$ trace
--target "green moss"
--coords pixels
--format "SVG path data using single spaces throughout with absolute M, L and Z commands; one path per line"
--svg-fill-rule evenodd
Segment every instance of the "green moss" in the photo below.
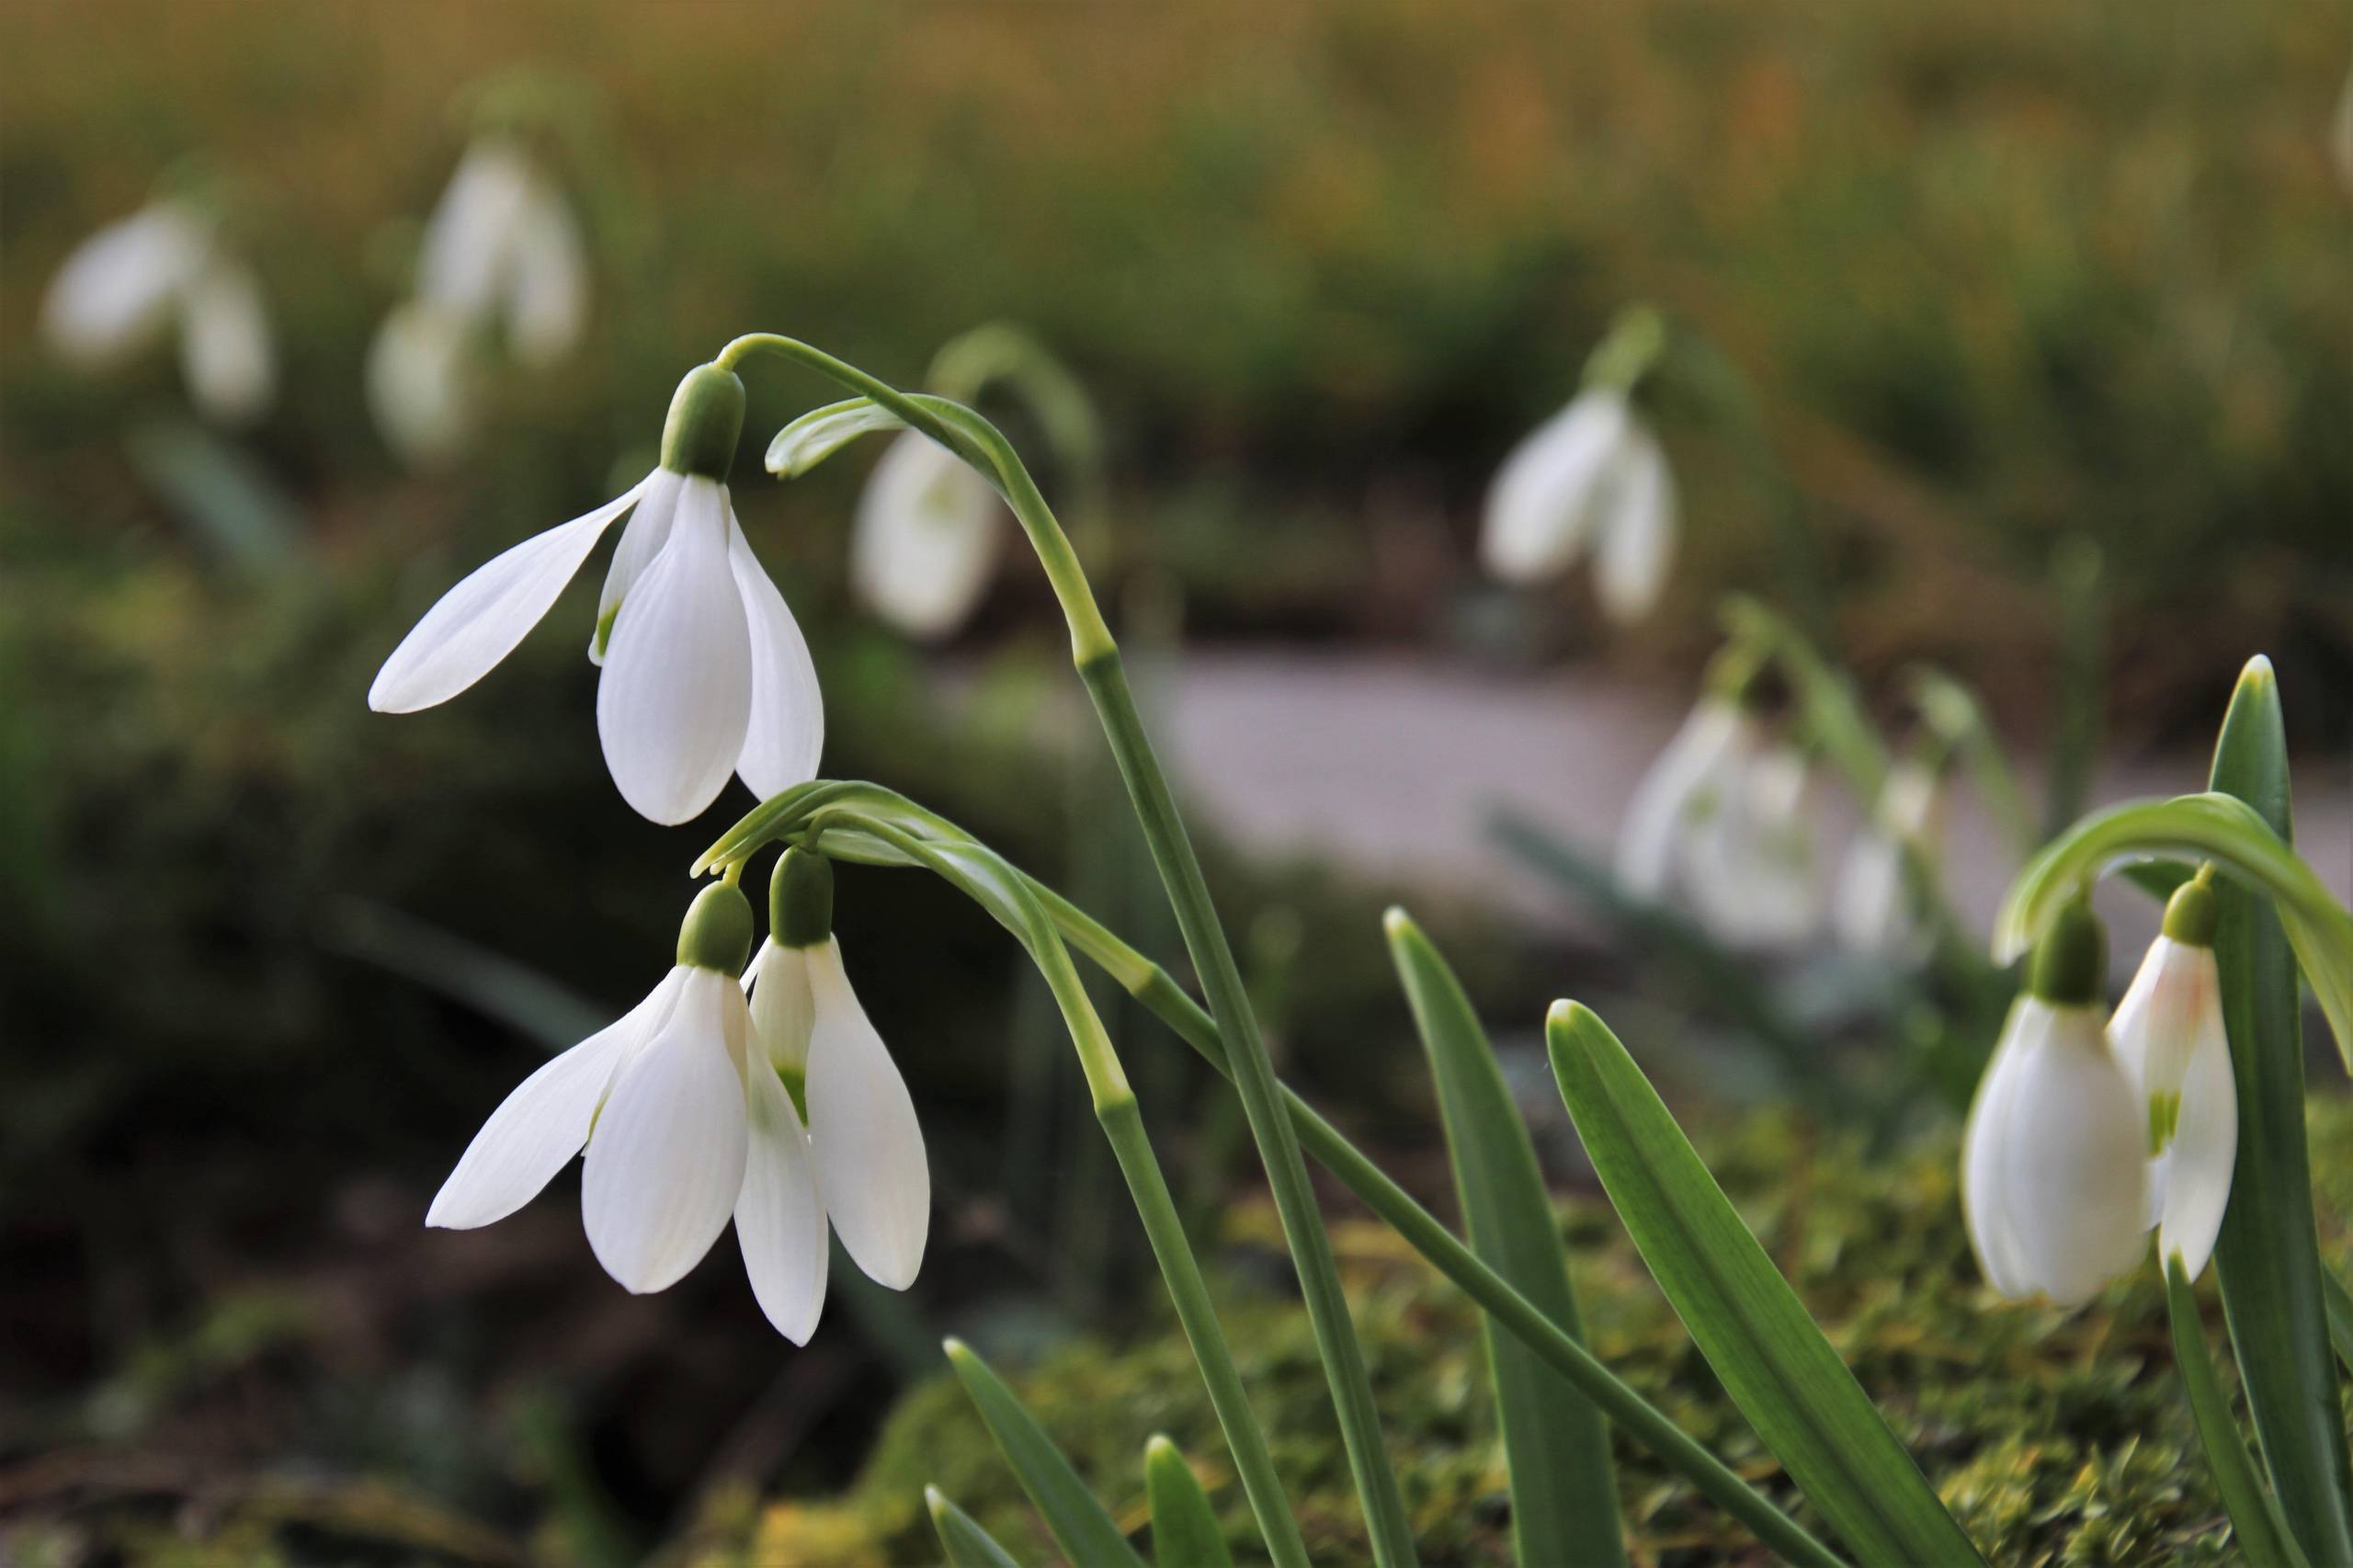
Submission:
M 2228 1561 L 2233 1551 L 2170 1364 L 2160 1288 L 2143 1270 L 2077 1313 L 2002 1301 L 1980 1282 L 1962 1235 L 1949 1143 L 1873 1165 L 1849 1147 L 1817 1148 L 1794 1122 L 1765 1115 L 1708 1140 L 1712 1168 L 1974 1539 L 2007 1564 Z M 1472 1315 L 1463 1300 L 1377 1224 L 1347 1221 L 1335 1233 L 1426 1562 L 1498 1565 L 1510 1560 L 1504 1470 Z M 961 1392 L 944 1374 L 904 1397 L 854 1488 L 837 1499 L 779 1501 L 706 1520 L 699 1568 L 790 1561 L 806 1567 L 930 1560 L 921 1490 L 936 1483 L 1025 1561 L 1051 1561 L 1051 1544 Z M 1017 1391 L 1125 1525 L 1144 1524 L 1141 1455 L 1149 1434 L 1164 1430 L 1196 1459 L 1236 1548 L 1253 1541 L 1249 1518 L 1185 1347 L 1171 1328 L 1121 1346 L 1084 1340 L 1058 1350 L 1015 1381 Z M 1585 1197 L 1562 1209 L 1593 1341 L 1614 1369 L 1812 1528 L 1823 1528 L 1726 1401 L 1601 1202 Z M 1317 1559 L 1351 1560 L 1360 1537 L 1305 1320 L 1290 1303 L 1242 1294 L 1231 1274 L 1221 1294 L 1235 1350 Z M 1669 1563 L 1760 1560 L 1754 1542 L 1639 1449 L 1619 1442 L 1624 1511 L 1643 1560 Z M 2353 1179 L 2353 1103 L 2317 1106 L 2312 1126 L 2328 1256 L 2343 1266 Z M 1245 1208 L 1231 1220 L 1227 1245 L 1243 1253 L 1276 1244 L 1269 1214 Z

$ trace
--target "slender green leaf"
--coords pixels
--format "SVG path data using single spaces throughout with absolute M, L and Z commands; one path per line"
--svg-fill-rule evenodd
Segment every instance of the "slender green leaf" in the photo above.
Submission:
M 1470 1001 L 1438 950 L 1402 910 L 1392 909 L 1384 921 L 1390 947 L 1430 1062 L 1459 1199 L 1472 1251 L 1564 1331 L 1583 1336 L 1556 1217 L 1529 1135 Z M 1482 1313 L 1482 1326 L 1508 1463 L 1516 1556 L 1520 1563 L 1620 1563 L 1625 1562 L 1608 1429 L 1595 1405 L 1489 1314 Z
M 861 396 L 812 410 L 792 420 L 773 437 L 764 460 L 767 470 L 781 479 L 801 477 L 860 436 L 905 427 L 900 415 Z
M 2292 926 L 2283 932 L 2281 915 L 2296 917 L 2284 897 L 2276 907 L 2236 887 L 2217 886 L 2215 949 L 2240 1119 L 2236 1163 L 2214 1262 L 2249 1411 L 2282 1513 L 2307 1557 L 2317 1563 L 2353 1563 L 2353 1494 L 2342 1408 L 2327 1335 L 2305 1130 L 2302 1037 Z M 2257 658 L 2243 673 L 2218 740 L 2211 783 L 2261 813 L 2267 851 L 2311 877 L 2289 848 L 2292 822 L 2283 714 L 2268 663 Z M 2309 957 L 2304 967 L 2326 1006 L 2331 989 Z M 2353 986 L 2353 964 L 2335 976 Z
M 2190 1284 L 2178 1254 L 2166 1261 L 2167 1302 L 2177 1364 L 2208 1462 L 2232 1523 L 2238 1548 L 2254 1568 L 2305 1568 L 2306 1561 L 2255 1468 L 2211 1360 Z
M 285 491 L 252 455 L 192 422 L 161 422 L 135 427 L 125 442 L 131 463 L 202 545 L 229 565 L 253 575 L 267 575 L 300 562 L 304 531 L 301 516 Z
M 1144 1568 L 1143 1561 L 1058 1449 L 1007 1387 L 980 1358 L 960 1340 L 949 1338 L 944 1346 L 952 1367 L 1030 1500 L 1038 1507 L 1056 1542 L 1073 1562 L 1101 1568 Z
M 1232 1558 L 1207 1494 L 1180 1450 L 1166 1436 L 1154 1434 L 1147 1442 L 1144 1466 L 1154 1552 L 1157 1568 L 1232 1568 Z
M 1663 1290 L 1735 1403 L 1799 1486 L 1866 1563 L 1913 1564 L 1981 1562 L 1976 1551 L 1737 1214 L 1641 1071 L 1600 1018 L 1577 1004 L 1557 1003 L 1546 1020 L 1549 1053 L 1568 1109 L 1609 1199 Z
M 2330 1336 L 2339 1358 L 2349 1371 L 2353 1371 L 2353 1294 L 2337 1275 L 2325 1267 L 2322 1274 L 2325 1307 L 2328 1322 Z
M 950 1568 L 1019 1568 L 1017 1560 L 993 1539 L 976 1521 L 945 1496 L 936 1486 L 926 1486 L 925 1500 Z
M 1755 599 L 1736 595 L 1725 604 L 1724 621 L 1731 636 L 1750 641 L 1773 655 L 1795 692 L 1801 714 L 1814 741 L 1864 801 L 1877 800 L 1891 764 L 1886 746 L 1847 676 L 1829 663 L 1792 624 Z

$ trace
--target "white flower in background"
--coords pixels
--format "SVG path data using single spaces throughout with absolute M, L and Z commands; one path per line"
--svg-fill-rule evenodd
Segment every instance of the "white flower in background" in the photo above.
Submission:
M 2079 902 L 2063 910 L 2030 962 L 2028 991 L 2015 1003 L 1977 1092 L 1963 1138 L 1962 1198 L 1969 1236 L 1984 1274 L 2000 1293 L 2018 1300 L 2040 1292 L 2064 1307 L 2080 1304 L 2143 1256 L 2148 1218 L 2145 1122 L 2130 1076 L 2113 1051 L 2098 1004 L 2105 948 L 2098 923 Z
M 681 381 L 665 429 L 661 467 L 619 498 L 507 550 L 459 583 L 423 618 L 384 664 L 369 693 L 371 709 L 403 713 L 439 704 L 467 688 L 502 660 L 545 615 L 613 521 L 631 512 L 607 577 L 589 653 L 602 666 L 597 697 L 598 730 L 608 768 L 625 801 L 654 822 L 676 824 L 702 812 L 735 772 L 760 797 L 813 778 L 823 742 L 822 700 L 809 653 L 787 604 L 742 535 L 723 478 L 742 424 L 743 389 L 733 374 L 704 365 Z
M 152 347 L 176 324 L 184 380 L 191 401 L 205 416 L 225 424 L 249 423 L 270 406 L 276 385 L 274 346 L 267 313 L 252 271 L 222 246 L 218 223 L 186 202 L 165 198 L 96 233 L 68 257 L 44 301 L 41 324 L 47 339 L 60 356 L 87 370 L 106 370 Z
M 699 894 L 682 928 L 677 964 L 644 1001 L 614 1024 L 549 1062 L 508 1096 L 473 1140 L 428 1210 L 427 1225 L 463 1229 L 487 1225 L 517 1210 L 585 1146 L 582 1205 L 586 1233 L 600 1265 L 627 1290 L 641 1293 L 664 1290 L 699 1263 L 728 1223 L 745 1182 L 749 1142 L 745 1069 L 751 1051 L 751 1021 L 735 973 L 751 944 L 751 907 L 737 888 L 719 883 Z
M 793 848 L 782 859 L 772 881 L 771 934 L 745 975 L 757 1044 L 767 1056 L 748 1074 L 754 1140 L 735 1220 L 756 1294 L 774 1324 L 795 1343 L 805 1343 L 819 1316 L 825 1287 L 827 1220 L 852 1260 L 871 1278 L 893 1290 L 907 1288 L 919 1270 L 927 1235 L 931 1185 L 922 1133 L 904 1080 L 850 987 L 831 927 L 831 869 L 823 857 Z M 794 1088 L 807 1108 L 806 1131 L 796 1107 Z
M 2181 1254 L 2188 1278 L 2196 1279 L 2211 1256 L 2229 1198 L 2236 1152 L 2237 1106 L 2212 941 L 2214 914 L 2210 868 L 2173 894 L 2166 910 L 2163 933 L 2151 946 L 2108 1028 L 2145 1111 L 2150 1215 L 2159 1229 L 2160 1257 Z
M 370 346 L 366 365 L 366 387 L 371 414 L 388 443 L 410 463 L 431 466 L 446 461 L 463 447 L 476 408 L 476 369 L 472 328 L 462 317 L 444 307 L 422 301 L 409 301 L 397 305 L 383 322 Z
M 876 465 L 858 503 L 851 544 L 851 583 L 861 600 L 901 632 L 928 640 L 950 634 L 969 618 L 984 594 L 999 553 L 1002 532 L 1000 498 L 985 480 L 961 459 L 927 437 L 911 431 L 895 437 Z
M 577 345 L 585 324 L 588 292 L 586 252 L 576 222 L 562 193 L 518 141 L 504 136 L 486 136 L 469 148 L 427 223 L 418 267 L 416 297 L 481 328 L 501 330 L 518 359 L 543 368 L 563 358 Z
M 1622 392 L 1593 387 L 1519 443 L 1500 470 L 1488 495 L 1481 540 L 1482 560 L 1492 575 L 1519 585 L 1566 571 L 1591 547 L 1597 556 L 1596 589 L 1605 612 L 1620 622 L 1637 619 L 1653 609 L 1664 586 L 1676 540 L 1677 512 L 1675 486 L 1662 449 Z
M 1892 767 L 1874 809 L 1847 852 L 1840 870 L 1833 901 L 1833 921 L 1841 943 L 1853 951 L 1877 954 L 1897 962 L 1914 962 L 1925 955 L 1928 931 L 1906 870 L 1907 849 L 1933 869 L 1942 860 L 1947 797 L 1938 770 L 1915 758 L 1904 758 Z
M 1663 902 L 1686 887 L 1690 847 L 1697 834 L 1724 808 L 1761 744 L 1757 724 L 1738 698 L 1711 688 L 1703 696 L 1632 792 L 1619 841 L 1616 868 L 1619 880 L 1630 892 L 1654 902 Z
M 1723 795 L 1722 807 L 1694 831 L 1688 859 L 1688 898 L 1704 926 L 1728 946 L 1754 949 L 1785 948 L 1802 942 L 1813 931 L 1820 915 L 1812 767 L 1805 756 L 1790 745 L 1777 743 L 1760 749 L 1745 762 Z

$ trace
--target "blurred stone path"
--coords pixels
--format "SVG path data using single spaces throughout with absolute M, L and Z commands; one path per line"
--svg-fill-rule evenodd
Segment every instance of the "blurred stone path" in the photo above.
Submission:
M 1188 653 L 1175 681 L 1154 681 L 1142 696 L 1189 804 L 1241 847 L 1274 858 L 1316 858 L 1438 897 L 1486 902 L 1570 930 L 1584 925 L 1552 886 L 1488 841 L 1484 823 L 1503 804 L 1607 859 L 1625 798 L 1679 722 L 1688 695 L 1566 674 L 1516 678 L 1405 653 L 1324 653 L 1285 648 Z M 2340 897 L 2353 890 L 2353 799 L 2346 759 L 2299 758 L 2298 846 Z M 1955 899 L 1979 931 L 1988 928 L 2014 861 L 1975 801 L 1964 792 L 1958 800 L 1949 840 Z M 2207 756 L 2186 753 L 2128 758 L 2105 769 L 2094 787 L 2098 802 L 2184 792 L 2203 787 Z M 2131 954 L 2155 930 L 2154 904 L 2127 890 L 2110 888 L 2100 903 L 2117 922 L 2112 947 Z M 1842 799 L 1829 807 L 1832 846 L 1841 842 L 1853 811 Z M 2030 790 L 2034 767 L 2020 767 Z

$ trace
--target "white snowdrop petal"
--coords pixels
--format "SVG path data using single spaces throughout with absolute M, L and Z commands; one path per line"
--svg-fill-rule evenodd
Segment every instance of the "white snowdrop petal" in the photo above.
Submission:
M 583 1216 L 591 1248 L 609 1275 L 635 1294 L 665 1290 L 700 1260 L 730 1220 L 744 1181 L 748 1138 L 742 1068 L 749 1027 L 742 994 L 733 977 L 689 967 L 682 970 L 676 1003 L 660 1030 L 620 1071 L 588 1142 L 583 1182 Z
M 742 750 L 750 715 L 752 671 L 745 611 L 728 561 L 723 488 L 712 479 L 686 479 L 667 541 L 624 597 L 615 619 L 597 693 L 598 728 L 608 769 L 625 801 L 643 816 L 663 824 L 680 824 L 703 812 L 723 788 Z
M 462 449 L 475 408 L 470 330 L 460 317 L 426 301 L 413 301 L 397 305 L 387 316 L 371 342 L 364 372 L 370 413 L 386 443 L 407 463 L 426 467 L 444 462 Z
M 1718 937 L 1732 946 L 1762 949 L 1790 946 L 1810 935 L 1819 915 L 1819 891 L 1815 883 L 1810 769 L 1802 756 L 1785 746 L 1772 748 L 1747 760 L 1726 782 L 1721 809 L 1690 831 L 1687 891 L 1699 917 Z
M 2180 1253 L 2188 1277 L 2195 1281 L 2211 1257 L 2229 1200 L 2234 1169 L 2238 1127 L 2234 1083 L 2223 1022 L 2218 1006 L 2202 1016 L 2182 1082 L 2180 1108 L 2173 1142 L 2164 1157 L 2165 1183 L 2159 1244 L 2160 1256 Z M 2211 949 L 2196 949 L 2211 964 Z
M 758 971 L 757 984 L 751 989 L 750 1007 L 756 1040 L 769 1063 L 799 1074 L 806 1071 L 816 1015 L 807 949 L 783 948 L 771 937 L 763 943 L 755 963 Z
M 2008 1103 L 2016 1082 L 2013 1073 L 2021 1031 L 2043 1029 L 2047 1021 L 2031 1014 L 2029 1008 L 2047 1015 L 2048 1008 L 2029 997 L 2015 1004 L 1973 1098 L 1963 1135 L 1962 1205 L 1967 1233 L 1985 1278 L 2003 1295 L 2018 1300 L 2032 1292 L 2006 1225 L 1998 1222 L 2008 1207 L 2006 1142 Z
M 756 1300 L 775 1328 L 796 1345 L 806 1345 L 820 1317 L 826 1283 L 828 1255 L 825 1211 L 817 1187 L 808 1138 L 790 1098 L 774 1069 L 754 1052 L 746 1061 L 745 1087 L 749 1140 L 743 1183 L 733 1211 L 739 1244 Z
M 275 395 L 276 375 L 269 322 L 257 283 L 247 268 L 215 260 L 188 287 L 182 308 L 181 338 L 183 373 L 193 403 L 209 417 L 225 424 L 245 424 L 265 412 Z
M 749 722 L 735 769 L 752 792 L 763 799 L 816 777 L 824 742 L 823 699 L 813 660 L 791 611 L 733 518 L 731 506 L 728 518 L 730 566 L 743 603 L 749 638 L 751 681 Z
M 930 1180 L 920 1126 L 904 1079 L 849 986 L 835 941 L 805 949 L 816 1011 L 805 1088 L 820 1192 L 843 1246 L 863 1272 L 887 1288 L 904 1289 L 916 1276 L 926 1244 L 930 1210 Z
M 1740 758 L 1753 742 L 1752 725 L 1733 703 L 1711 697 L 1698 704 L 1633 790 L 1620 839 L 1616 869 L 1619 879 L 1631 892 L 1655 900 L 1666 894 L 1674 876 L 1677 850 L 1685 840 L 1697 797 L 1711 794 L 1719 803 L 1736 776 Z
M 1603 612 L 1621 624 L 1640 619 L 1654 610 L 1664 590 L 1677 539 L 1678 517 L 1675 485 L 1663 451 L 1649 433 L 1631 422 L 1623 452 L 1610 478 L 1605 516 L 1596 543 L 1596 589 Z
M 589 644 L 591 664 L 602 665 L 620 602 L 668 540 L 687 476 L 667 469 L 658 467 L 647 482 L 638 505 L 625 525 L 609 562 L 598 600 L 597 616 Z
M 517 222 L 530 195 L 533 179 L 528 156 L 508 138 L 485 138 L 469 147 L 427 222 L 418 263 L 416 290 L 419 297 L 448 308 L 476 323 L 487 322 L 497 302 L 500 283 L 510 267 Z
M 378 711 L 408 712 L 440 703 L 464 690 L 503 660 L 551 607 L 608 526 L 639 498 L 642 483 L 590 513 L 527 540 L 483 564 L 449 591 L 424 617 L 389 657 L 371 687 L 369 704 Z
M 567 356 L 581 338 L 587 315 L 588 282 L 585 248 L 577 224 L 559 191 L 545 180 L 535 177 L 515 218 L 506 290 L 510 341 L 517 357 L 529 365 L 544 369 Z
M 978 606 L 994 572 L 1003 535 L 997 496 L 990 485 L 960 459 L 920 433 L 907 432 L 894 438 L 879 460 L 859 499 L 851 542 L 851 583 L 859 598 L 883 619 L 910 637 L 946 637 L 962 624 Z
M 1580 394 L 1567 408 L 1533 432 L 1507 457 L 1490 490 L 1483 521 L 1480 547 L 1483 563 L 1490 574 L 1506 582 L 1527 584 L 1571 566 L 1590 539 L 1597 517 L 1592 503 L 1598 483 L 1627 431 L 1631 412 L 1621 394 L 1597 390 Z
M 99 230 L 68 256 L 44 299 L 41 325 L 51 347 L 66 358 L 98 369 L 139 349 L 161 332 L 176 301 L 204 266 L 210 246 L 205 226 L 175 203 L 161 202 Z
M 2006 1167 L 1999 1210 L 1987 1222 L 2006 1228 L 2028 1283 L 2064 1307 L 2079 1304 L 2138 1261 L 2145 1249 L 2145 1123 L 2129 1078 L 2108 1048 L 2102 1019 L 2089 1008 L 2056 1007 L 2040 1044 L 2024 1040 L 2000 1123 L 1993 1129 Z
M 487 1225 L 521 1209 L 585 1144 L 608 1086 L 632 1051 L 663 1025 L 677 995 L 675 970 L 647 998 L 610 1026 L 549 1061 L 517 1087 L 488 1119 L 435 1198 L 426 1216 L 426 1225 L 462 1229 Z

